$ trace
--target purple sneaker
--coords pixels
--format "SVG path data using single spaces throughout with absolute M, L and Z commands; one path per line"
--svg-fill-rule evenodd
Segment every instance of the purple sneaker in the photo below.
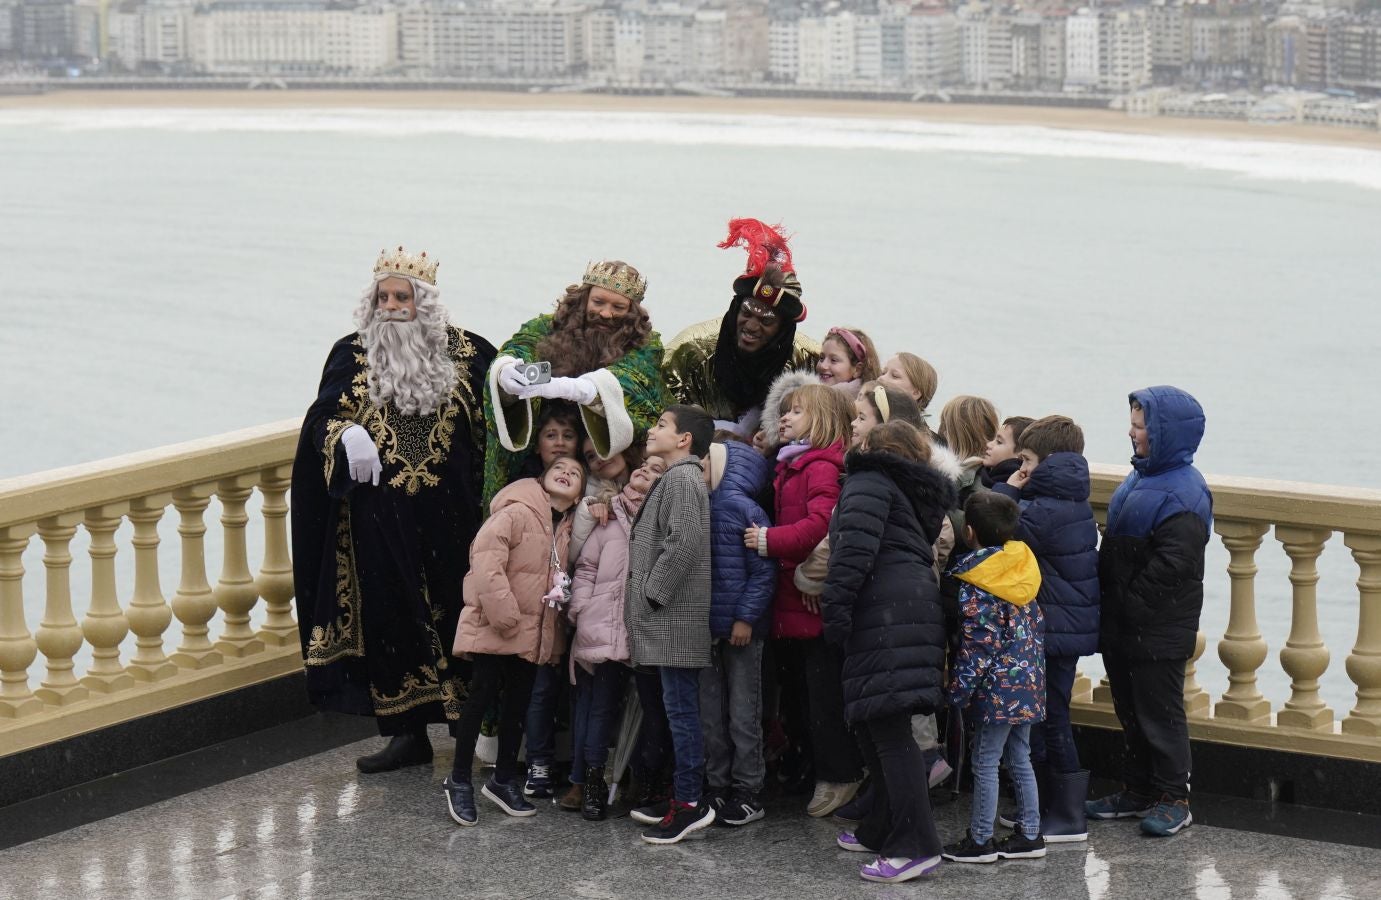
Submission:
M 867 847 L 859 841 L 854 832 L 848 831 L 843 831 L 837 836 L 836 843 L 841 849 L 853 852 L 858 852 L 877 853 L 875 849 Z
M 941 856 L 912 859 L 879 857 L 874 861 L 861 867 L 860 876 L 865 880 L 884 883 L 897 883 L 907 881 L 933 872 L 940 866 Z

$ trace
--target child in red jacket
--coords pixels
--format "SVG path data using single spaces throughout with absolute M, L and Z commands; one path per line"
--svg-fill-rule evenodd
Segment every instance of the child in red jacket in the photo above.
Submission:
M 775 480 L 775 526 L 746 528 L 745 546 L 780 562 L 771 631 L 776 656 L 793 675 L 783 680 L 788 690 L 805 690 L 794 706 L 784 702 L 786 709 L 801 711 L 793 719 L 796 740 L 808 739 L 817 783 L 807 812 L 814 817 L 825 817 L 853 798 L 861 778 L 861 761 L 857 747 L 844 724 L 841 661 L 837 651 L 825 645 L 818 599 L 805 597 L 794 583 L 794 571 L 826 536 L 839 493 L 844 453 L 849 440 L 853 410 L 851 401 L 841 392 L 817 383 L 802 385 L 781 398 L 780 437 Z

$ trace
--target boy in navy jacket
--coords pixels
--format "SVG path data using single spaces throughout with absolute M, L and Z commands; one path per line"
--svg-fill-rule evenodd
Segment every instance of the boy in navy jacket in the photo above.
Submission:
M 710 629 L 713 640 L 711 665 L 700 674 L 700 710 L 706 746 L 706 774 L 718 820 L 736 827 L 763 818 L 761 798 L 765 775 L 762 728 L 762 655 L 777 578 L 777 562 L 743 546 L 744 530 L 772 524 L 754 497 L 772 480 L 772 465 L 749 445 L 735 439 L 712 444 L 704 464 L 705 479 L 710 491 L 712 571 Z
M 1169 836 L 1192 824 L 1188 801 L 1191 754 L 1182 697 L 1186 663 L 1194 651 L 1202 606 L 1205 550 L 1212 528 L 1212 496 L 1204 479 L 1192 463 L 1204 432 L 1205 415 L 1197 399 L 1181 389 L 1159 385 L 1130 394 L 1133 470 L 1113 495 L 1098 563 L 1102 603 L 1100 645 L 1126 748 L 1122 791 L 1086 805 L 1089 817 L 1102 819 L 1142 816 L 1141 830 L 1155 836 Z
M 1019 501 L 1021 512 L 1015 536 L 1030 547 L 1039 562 L 1042 580 L 1038 601 L 1044 616 L 1046 664 L 1046 720 L 1032 727 L 1031 756 L 1039 787 L 1044 839 L 1052 843 L 1086 841 L 1087 833 L 1084 803 L 1090 774 L 1081 767 L 1071 728 L 1069 711 L 1078 658 L 1097 651 L 1100 613 L 1098 582 L 1098 527 L 1089 503 L 1090 479 L 1082 429 L 1066 416 L 1047 416 L 1026 426 L 1016 444 L 1021 465 L 1006 483 L 992 489 Z

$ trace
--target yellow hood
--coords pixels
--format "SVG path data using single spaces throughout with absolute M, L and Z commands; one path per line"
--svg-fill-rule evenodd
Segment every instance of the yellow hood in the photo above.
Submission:
M 954 573 L 954 577 L 992 594 L 1002 600 L 1021 606 L 1028 604 L 1037 596 L 1041 583 L 1041 574 L 1036 557 L 1024 542 L 1012 540 L 1006 543 L 1001 549 L 992 552 L 974 565 Z

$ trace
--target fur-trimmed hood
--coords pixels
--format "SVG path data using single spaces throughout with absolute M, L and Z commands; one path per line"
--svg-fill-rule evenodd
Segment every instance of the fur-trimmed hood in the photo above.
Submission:
M 852 450 L 845 458 L 846 473 L 852 475 L 869 471 L 881 472 L 892 480 L 912 504 L 918 519 L 924 525 L 933 524 L 935 534 L 926 533 L 927 543 L 933 543 L 938 537 L 944 512 L 954 507 L 957 498 L 955 482 L 932 465 L 916 462 L 892 453 Z
M 964 466 L 955 453 L 932 434 L 930 438 L 931 452 L 929 464 L 931 468 L 943 475 L 956 485 L 960 483 L 965 474 Z
M 780 422 L 780 406 L 783 398 L 800 387 L 811 384 L 821 384 L 817 375 L 812 371 L 803 369 L 785 372 L 774 380 L 764 402 L 760 427 L 765 433 L 769 446 L 779 445 L 778 429 Z

